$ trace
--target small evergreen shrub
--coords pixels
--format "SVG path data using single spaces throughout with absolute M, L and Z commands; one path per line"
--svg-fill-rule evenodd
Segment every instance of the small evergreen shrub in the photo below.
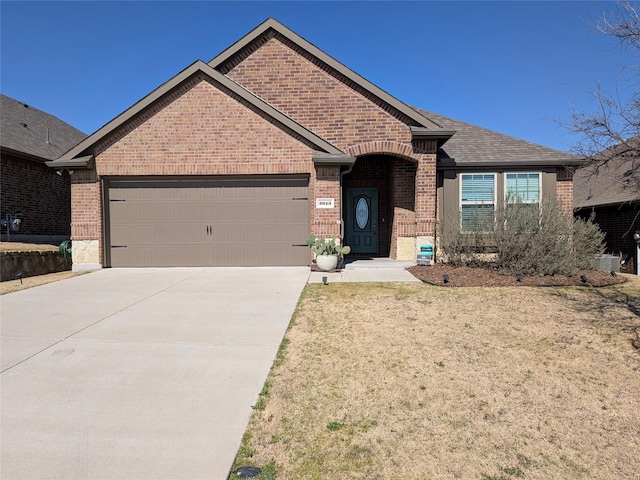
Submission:
M 494 266 L 510 274 L 518 273 L 529 275 L 574 275 L 578 270 L 593 268 L 594 257 L 604 252 L 604 235 L 592 218 L 587 220 L 574 219 L 571 213 L 564 210 L 555 199 L 545 198 L 538 204 L 523 203 L 515 199 L 507 198 L 504 203 L 496 205 L 494 231 L 486 232 L 486 221 L 473 222 L 465 231 L 461 231 L 459 221 L 442 225 L 440 245 L 446 260 L 456 266 L 471 266 L 486 258 L 486 253 L 494 252 Z

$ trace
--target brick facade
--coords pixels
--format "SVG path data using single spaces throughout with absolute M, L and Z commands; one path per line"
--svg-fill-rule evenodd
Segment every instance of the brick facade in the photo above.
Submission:
M 74 240 L 100 240 L 100 258 L 102 258 L 102 221 L 100 179 L 125 176 L 259 175 L 270 174 L 294 174 L 307 173 L 310 177 L 311 205 L 315 204 L 315 196 L 328 196 L 339 199 L 339 171 L 338 167 L 318 168 L 318 178 L 312 160 L 312 150 L 238 101 L 222 92 L 211 82 L 200 79 L 169 102 L 164 102 L 155 106 L 134 129 L 129 125 L 114 134 L 117 140 L 107 139 L 97 156 L 95 171 L 76 171 L 72 178 L 73 205 L 72 236 Z M 339 235 L 339 200 L 335 210 L 323 210 L 316 218 L 314 209 L 310 212 L 311 224 L 319 235 Z
M 378 253 L 393 258 L 414 259 L 418 243 L 435 242 L 437 196 L 436 179 L 438 144 L 431 133 L 448 136 L 439 132 L 424 132 L 437 126 L 359 79 L 331 61 L 324 62 L 278 31 L 270 28 L 243 43 L 210 71 L 194 64 L 165 91 L 132 115 L 123 115 L 124 119 L 89 147 L 95 158 L 95 170 L 74 174 L 72 181 L 72 238 L 81 241 L 98 242 L 101 260 L 104 237 L 101 180 L 124 177 L 181 177 L 233 175 L 305 174 L 309 179 L 309 231 L 320 237 L 344 236 L 347 227 L 346 193 L 349 188 L 376 188 L 378 192 Z M 563 205 L 571 205 L 572 178 L 558 177 L 557 194 Z M 335 204 L 334 208 L 315 209 L 316 198 L 332 198 Z M 253 102 L 238 85 L 258 98 L 269 107 Z M 334 163 L 323 154 L 330 153 L 343 159 Z M 348 157 L 355 158 L 352 170 L 348 171 Z M 414 134 L 428 139 L 415 140 Z
M 410 131 L 405 123 L 372 101 L 343 77 L 327 68 L 280 36 L 269 38 L 255 50 L 226 73 L 229 77 L 273 106 L 342 150 L 364 142 L 377 141 L 392 141 L 408 144 L 412 141 Z
M 204 75 L 197 75 L 102 141 L 97 148 L 95 178 L 74 179 L 72 232 L 74 239 L 102 240 L 101 222 L 99 179 L 119 176 L 246 175 L 308 173 L 310 178 L 310 229 L 315 235 L 328 237 L 343 235 L 340 166 L 313 166 L 311 149 L 272 123 Z M 228 76 L 316 134 L 358 159 L 351 177 L 353 184 L 375 184 L 380 192 L 381 237 L 380 252 L 395 257 L 396 236 L 414 236 L 418 233 L 433 235 L 435 220 L 435 143 L 427 142 L 433 153 L 424 153 L 425 145 L 411 145 L 411 131 L 400 115 L 390 113 L 357 90 L 278 39 L 271 38 L 230 70 Z M 372 170 L 368 156 L 374 154 L 393 155 L 387 166 Z M 335 209 L 315 209 L 315 198 L 335 198 Z M 421 199 L 416 203 L 416 191 Z M 420 227 L 415 226 L 419 217 Z
M 391 174 L 395 161 L 394 157 L 376 156 L 365 156 L 358 159 L 352 171 L 345 176 L 343 186 L 343 199 L 346 199 L 347 190 L 353 188 L 376 188 L 378 192 L 378 219 L 376 219 L 378 227 L 378 250 L 381 256 L 389 256 L 390 249 L 391 227 L 393 220 L 393 201 L 390 197 L 393 191 L 389 184 L 392 177 Z M 351 214 L 346 209 L 346 200 L 344 200 L 343 219 Z
M 573 209 L 573 176 L 570 171 L 563 169 L 559 169 L 556 175 L 556 199 L 558 202 L 566 211 L 571 212 Z
M 22 222 L 18 233 L 22 235 L 37 235 L 70 236 L 70 182 L 68 177 L 57 175 L 55 171 L 49 168 L 42 162 L 32 161 L 6 154 L 2 154 L 0 167 L 0 202 L 2 219 L 8 213 L 12 214 L 21 210 L 20 218 Z M 6 230 L 2 229 L 4 234 Z
M 638 273 L 636 262 L 636 243 L 633 237 L 634 233 L 640 229 L 640 203 L 635 202 L 630 204 L 618 205 L 607 207 L 600 207 L 583 209 L 577 214 L 583 218 L 589 218 L 594 211 L 595 215 L 594 220 L 605 234 L 606 253 L 617 255 L 622 254 L 622 258 L 626 260 L 626 263 L 621 270 L 628 273 Z

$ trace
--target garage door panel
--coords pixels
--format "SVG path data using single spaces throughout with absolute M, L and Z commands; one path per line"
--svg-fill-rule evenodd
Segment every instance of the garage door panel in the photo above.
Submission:
M 109 236 L 111 248 L 111 266 L 203 266 L 306 265 L 310 260 L 308 248 L 298 246 L 304 243 L 309 231 L 308 179 L 294 178 L 191 181 L 177 183 L 168 181 L 122 181 L 112 182 L 109 191 Z
M 218 266 L 253 266 L 270 265 L 269 259 L 280 258 L 276 266 L 290 266 L 303 265 L 309 263 L 309 257 L 308 248 L 294 247 L 289 247 L 285 248 L 277 244 L 263 244 L 257 249 L 253 246 L 248 245 L 226 244 L 222 243 L 216 247 L 222 257 Z
M 181 243 L 169 244 L 164 245 L 163 250 L 159 250 L 156 245 L 138 245 L 134 248 L 112 248 L 112 262 L 114 266 L 142 267 L 157 266 L 171 267 L 186 266 L 203 266 L 199 258 L 206 254 L 206 250 L 200 246 L 193 246 L 187 250 Z

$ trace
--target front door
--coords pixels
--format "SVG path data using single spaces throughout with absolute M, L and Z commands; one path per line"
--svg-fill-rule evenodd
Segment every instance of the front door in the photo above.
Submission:
M 352 253 L 370 254 L 374 255 L 378 253 L 378 188 L 354 188 L 347 190 L 347 215 L 346 244 L 350 246 Z

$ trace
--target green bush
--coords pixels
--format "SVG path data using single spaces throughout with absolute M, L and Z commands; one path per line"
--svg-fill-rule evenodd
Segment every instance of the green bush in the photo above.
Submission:
M 493 232 L 486 232 L 486 225 L 472 220 L 470 227 L 461 232 L 459 221 L 442 226 L 440 244 L 446 260 L 455 265 L 471 265 L 487 259 L 486 253 L 493 252 L 492 260 L 497 268 L 508 273 L 520 273 L 528 275 L 573 275 L 580 269 L 592 268 L 594 256 L 604 252 L 604 235 L 592 220 L 574 219 L 571 213 L 563 209 L 555 199 L 545 198 L 538 204 L 527 204 L 508 198 L 504 201 L 495 208 L 495 220 Z
M 573 250 L 577 268 L 580 269 L 589 269 L 593 268 L 594 262 L 594 257 L 603 254 L 605 250 L 605 233 L 601 231 L 598 225 L 593 222 L 596 213 L 592 213 L 589 219 L 575 218 L 573 224 Z
M 499 206 L 497 216 L 500 220 L 496 224 L 494 235 L 497 247 L 498 267 L 509 273 L 520 273 L 530 275 L 573 275 L 576 270 L 571 238 L 572 234 L 572 215 L 561 207 L 555 200 L 543 199 L 539 205 L 522 203 L 509 199 Z
M 440 230 L 440 246 L 443 251 L 445 261 L 455 266 L 463 266 L 473 259 L 474 253 L 473 245 L 475 242 L 475 238 L 467 232 L 462 232 L 460 228 L 460 222 L 458 221 L 447 222 L 442 224 Z

